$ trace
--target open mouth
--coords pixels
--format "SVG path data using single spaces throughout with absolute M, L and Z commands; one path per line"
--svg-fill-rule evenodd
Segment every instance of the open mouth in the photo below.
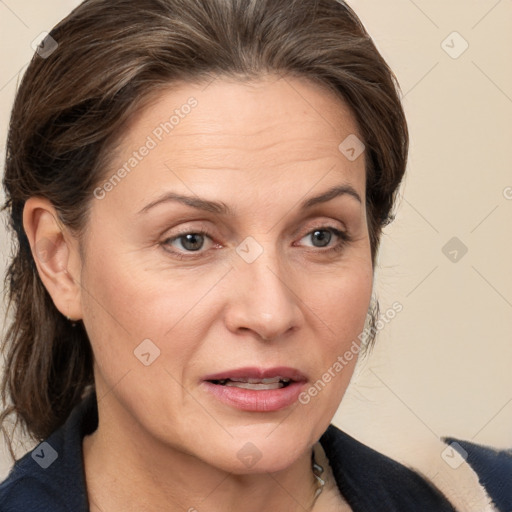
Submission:
M 256 390 L 271 390 L 283 388 L 289 386 L 292 381 L 292 379 L 284 377 L 275 377 L 271 378 L 264 378 L 260 379 L 256 378 L 231 378 L 216 380 L 210 380 L 213 384 L 230 387 L 235 387 L 243 389 Z
M 287 408 L 295 403 L 308 380 L 306 376 L 297 369 L 281 366 L 272 368 L 252 367 L 246 367 L 226 370 L 205 376 L 202 380 L 204 390 L 221 402 L 231 407 L 250 412 L 275 412 Z

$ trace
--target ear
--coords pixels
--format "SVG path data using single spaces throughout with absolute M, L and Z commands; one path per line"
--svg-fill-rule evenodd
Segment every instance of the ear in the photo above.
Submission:
M 23 226 L 31 247 L 32 253 L 40 278 L 58 310 L 65 316 L 73 320 L 82 319 L 80 276 L 81 268 L 81 262 L 78 249 L 78 241 L 60 221 L 55 209 L 49 200 L 39 197 L 30 197 L 25 204 L 23 214 Z

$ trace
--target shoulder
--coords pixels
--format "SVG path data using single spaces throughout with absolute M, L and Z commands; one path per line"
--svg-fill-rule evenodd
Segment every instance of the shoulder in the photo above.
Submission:
M 346 497 L 348 501 L 352 498 L 352 503 L 362 510 L 385 510 L 390 512 L 416 510 L 420 507 L 424 510 L 435 510 L 439 512 L 451 512 L 455 510 L 446 497 L 432 484 L 415 471 L 365 445 L 331 424 L 320 440 L 328 458 L 340 490 Z
M 49 510 L 53 512 L 86 512 L 88 508 L 82 453 L 82 439 L 87 432 L 94 430 L 97 420 L 96 398 L 94 394 L 87 397 L 73 409 L 67 421 L 49 437 L 17 461 L 5 480 L 0 485 L 0 512 L 7 512 L 45 512 Z
M 34 512 L 44 512 L 50 510 L 57 512 L 70 510 L 66 506 L 66 487 L 62 488 L 59 484 L 62 480 L 62 475 L 58 475 L 61 471 L 58 467 L 51 469 L 51 465 L 55 464 L 56 454 L 61 451 L 62 445 L 54 435 L 17 461 L 8 476 L 0 485 L 0 512 L 17 512 L 21 511 Z
M 0 510 L 3 512 L 17 512 L 24 511 L 31 512 L 64 511 L 68 511 L 64 503 L 58 495 L 54 493 L 52 488 L 30 475 L 25 475 L 17 478 L 9 478 L 0 485 Z
M 512 511 L 512 450 L 498 450 L 491 447 L 452 438 L 444 438 L 445 443 L 458 452 L 463 459 L 467 462 L 476 473 L 481 484 L 486 490 L 498 511 L 508 512 Z

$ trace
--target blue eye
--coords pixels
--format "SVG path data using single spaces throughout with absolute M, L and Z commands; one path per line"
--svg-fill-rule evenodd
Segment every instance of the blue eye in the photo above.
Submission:
M 316 229 L 316 230 L 307 235 L 308 236 L 312 236 L 314 241 L 315 240 L 315 236 L 320 243 L 321 244 L 316 247 L 324 247 L 328 245 L 332 238 L 333 231 L 324 229 Z
M 314 245 L 312 246 L 320 248 L 328 246 L 332 239 L 334 234 L 338 241 L 330 248 L 326 250 L 317 252 L 323 252 L 338 251 L 344 248 L 347 243 L 351 241 L 350 235 L 346 232 L 342 231 L 330 226 L 323 226 L 310 231 L 304 238 L 313 237 L 310 239 L 319 241 L 319 245 Z
M 180 259 L 192 259 L 201 257 L 207 250 L 201 251 L 204 247 L 206 238 L 212 240 L 211 234 L 204 230 L 199 230 L 195 231 L 186 231 L 175 236 L 165 239 L 161 244 L 167 252 Z M 325 250 L 314 252 L 323 253 L 329 253 L 333 251 L 339 251 L 343 249 L 347 243 L 351 241 L 350 235 L 346 232 L 342 231 L 330 226 L 322 226 L 311 231 L 301 239 L 314 237 L 310 239 L 318 241 L 318 245 L 309 246 L 316 248 L 323 248 L 329 246 L 334 236 L 337 240 L 335 244 Z M 175 242 L 179 242 L 179 247 L 176 247 Z

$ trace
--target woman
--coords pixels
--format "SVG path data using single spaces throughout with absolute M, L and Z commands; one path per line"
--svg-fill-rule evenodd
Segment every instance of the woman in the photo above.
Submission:
M 0 488 L 0 510 L 104 511 L 130 510 L 246 511 L 368 511 L 455 510 L 445 496 L 423 477 L 360 443 L 329 424 L 348 386 L 359 352 L 372 343 L 376 311 L 371 300 L 374 268 L 382 227 L 390 221 L 395 195 L 405 171 L 408 146 L 407 128 L 393 75 L 354 13 L 344 3 L 331 0 L 87 0 L 54 28 L 31 62 L 16 97 L 9 133 L 4 183 L 7 209 L 19 243 L 7 275 L 13 318 L 5 343 L 8 349 L 3 395 L 8 404 L 1 419 L 12 414 L 40 444 L 19 461 Z

